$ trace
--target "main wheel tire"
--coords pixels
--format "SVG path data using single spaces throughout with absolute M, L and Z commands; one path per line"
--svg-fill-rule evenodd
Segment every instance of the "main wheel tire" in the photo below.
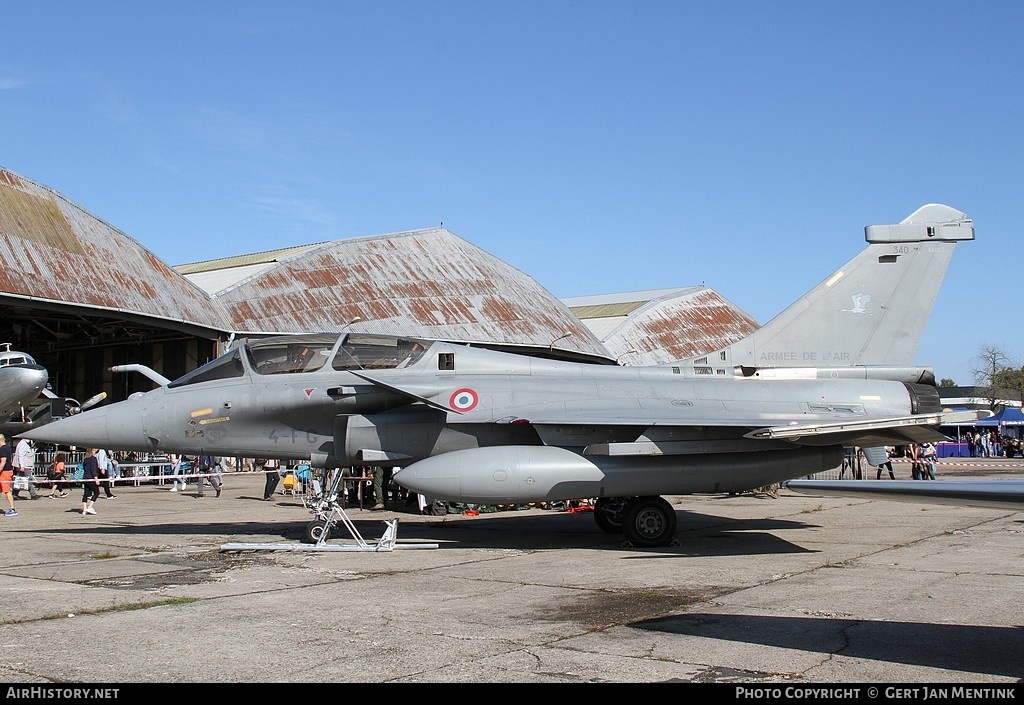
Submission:
M 621 534 L 623 530 L 623 514 L 630 499 L 622 497 L 599 497 L 594 506 L 594 518 L 599 528 L 606 533 L 615 534 Z
M 314 520 L 305 526 L 304 539 L 306 543 L 315 544 L 319 544 L 321 540 L 328 541 L 330 534 L 330 529 L 324 520 Z
M 672 542 L 677 523 L 675 511 L 669 503 L 661 497 L 639 497 L 630 502 L 623 513 L 622 524 L 623 532 L 632 545 L 644 547 L 666 546 Z

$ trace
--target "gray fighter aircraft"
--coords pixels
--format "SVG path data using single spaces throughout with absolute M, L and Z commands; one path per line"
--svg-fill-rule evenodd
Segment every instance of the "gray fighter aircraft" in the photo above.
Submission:
M 957 420 L 943 412 L 935 386 L 861 372 L 858 380 L 844 359 L 835 376 L 802 373 L 770 375 L 722 374 L 687 365 L 632 367 L 586 364 L 490 350 L 467 344 L 352 332 L 285 336 L 249 341 L 172 382 L 136 364 L 129 368 L 149 374 L 158 388 L 25 433 L 34 440 L 119 449 L 307 459 L 316 467 L 376 465 L 400 468 L 393 478 L 403 487 L 434 498 L 497 505 L 596 497 L 595 519 L 602 530 L 622 533 L 636 545 L 653 546 L 670 543 L 677 523 L 674 509 L 661 495 L 739 492 L 838 467 L 846 445 L 875 446 L 944 439 L 937 426 Z M 888 279 L 916 275 L 926 258 L 913 256 L 920 248 L 943 247 L 974 236 L 968 221 L 955 217 L 956 227 L 947 227 L 952 210 L 942 206 L 940 221 L 907 223 L 870 233 L 878 282 L 859 269 L 864 294 L 895 290 Z M 804 296 L 795 306 L 815 308 L 821 321 L 842 314 Z M 843 278 L 836 273 L 820 286 L 832 287 Z M 889 310 L 882 306 L 873 315 L 884 318 Z

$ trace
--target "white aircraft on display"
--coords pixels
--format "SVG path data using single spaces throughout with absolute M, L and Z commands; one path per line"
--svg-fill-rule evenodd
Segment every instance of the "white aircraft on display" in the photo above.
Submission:
M 34 358 L 27 353 L 11 350 L 11 343 L 1 343 L 0 348 L 0 419 L 14 423 L 29 423 L 29 406 L 45 391 L 48 380 L 48 371 L 41 365 L 37 364 Z
M 33 440 L 127 450 L 310 460 L 315 468 L 373 465 L 400 468 L 393 477 L 401 486 L 432 498 L 500 505 L 596 497 L 594 516 L 600 529 L 623 534 L 637 546 L 669 544 L 676 529 L 676 511 L 661 495 L 740 492 L 839 467 L 846 446 L 872 447 L 944 439 L 938 427 L 976 415 L 944 413 L 931 370 L 910 363 L 956 243 L 975 238 L 972 222 L 953 208 L 933 204 L 922 208 L 898 225 L 866 227 L 868 247 L 776 318 L 744 340 L 701 358 L 668 365 L 626 367 L 565 361 L 496 351 L 462 343 L 350 332 L 303 334 L 248 341 L 172 382 L 149 370 L 157 389 L 26 432 Z

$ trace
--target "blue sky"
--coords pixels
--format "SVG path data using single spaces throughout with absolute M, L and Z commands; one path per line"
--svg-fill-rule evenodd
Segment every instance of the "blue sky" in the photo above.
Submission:
M 1020 56 L 1024 2 L 847 2 L 636 0 L 207 1 L 3 1 L 4 50 L 0 58 L 0 165 L 54 189 L 133 238 L 171 265 L 281 247 L 443 225 L 452 232 L 518 268 L 559 297 L 707 284 L 764 324 L 864 247 L 864 225 L 896 223 L 927 202 L 946 203 L 973 218 L 978 240 L 958 247 L 915 360 L 964 385 L 983 345 L 997 346 L 1021 365 L 1024 250 L 1012 210 L 1024 201 L 1024 63 Z

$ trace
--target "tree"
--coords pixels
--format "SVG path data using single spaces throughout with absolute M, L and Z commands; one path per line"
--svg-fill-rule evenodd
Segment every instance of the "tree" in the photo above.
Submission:
M 1004 372 L 1013 371 L 1009 364 L 1009 358 L 999 347 L 989 344 L 984 344 L 975 359 L 975 364 L 972 369 L 978 388 L 979 396 L 986 398 L 989 404 L 989 408 L 995 412 L 998 400 L 1006 396 L 1005 391 L 1001 396 L 999 381 Z
M 947 378 L 942 378 L 939 382 L 938 387 L 943 388 L 955 387 L 957 386 L 954 380 Z

